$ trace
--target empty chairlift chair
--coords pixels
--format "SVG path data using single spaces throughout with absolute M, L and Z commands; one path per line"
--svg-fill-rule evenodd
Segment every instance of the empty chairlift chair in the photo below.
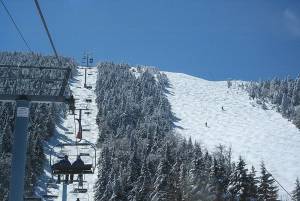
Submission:
M 89 187 L 88 182 L 86 181 L 78 181 L 78 182 L 73 184 L 73 193 L 86 193 L 88 191 Z

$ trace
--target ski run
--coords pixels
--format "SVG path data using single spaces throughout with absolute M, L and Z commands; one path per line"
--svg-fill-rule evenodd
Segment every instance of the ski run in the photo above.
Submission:
M 226 81 L 209 81 L 184 74 L 176 73 L 166 72 L 170 82 L 170 91 L 168 98 L 172 106 L 172 110 L 179 119 L 176 130 L 177 133 L 187 138 L 191 137 L 192 140 L 201 142 L 208 150 L 213 151 L 215 147 L 220 144 L 230 146 L 233 152 L 233 159 L 237 160 L 240 154 L 245 159 L 248 165 L 254 165 L 257 171 L 260 172 L 260 164 L 262 160 L 265 162 L 266 167 L 281 184 L 290 192 L 294 189 L 295 178 L 300 177 L 300 131 L 290 122 L 279 113 L 272 109 L 271 105 L 268 105 L 269 110 L 264 110 L 256 102 L 256 100 L 250 100 L 248 93 L 238 87 L 241 81 L 234 81 L 232 87 L 228 89 Z M 280 187 L 280 194 L 286 198 L 286 193 Z

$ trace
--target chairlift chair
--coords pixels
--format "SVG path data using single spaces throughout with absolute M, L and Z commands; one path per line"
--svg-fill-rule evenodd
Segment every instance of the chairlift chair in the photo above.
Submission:
M 96 150 L 95 145 L 86 141 L 87 142 L 77 143 L 60 143 L 52 147 L 50 151 L 50 163 L 51 171 L 52 175 L 60 175 L 81 174 L 94 174 L 94 172 L 96 165 Z M 67 147 L 73 147 L 76 146 L 81 150 L 81 154 L 80 155 L 85 164 L 82 168 L 78 169 L 71 168 L 71 167 L 67 169 L 65 168 L 53 168 L 53 164 L 56 164 L 64 155 L 56 153 L 56 149 L 60 148 L 60 152 L 61 152 L 66 155 L 67 155 L 71 163 L 77 158 L 77 155 L 67 154 L 66 146 Z M 87 149 L 82 149 L 84 148 L 89 148 Z
M 89 185 L 87 181 L 82 181 L 81 185 L 79 181 L 77 182 L 79 183 L 74 183 L 73 186 L 73 193 L 87 193 L 88 189 L 89 189 Z
M 24 197 L 24 201 L 42 201 L 42 198 L 33 196 L 31 197 Z

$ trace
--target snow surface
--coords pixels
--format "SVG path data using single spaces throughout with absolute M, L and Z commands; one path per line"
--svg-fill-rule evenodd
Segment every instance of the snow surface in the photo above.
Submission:
M 294 189 L 295 178 L 300 176 L 300 131 L 292 123 L 285 119 L 277 112 L 273 110 L 264 110 L 254 101 L 249 99 L 248 94 L 237 86 L 240 82 L 235 82 L 232 87 L 228 90 L 226 81 L 209 81 L 184 74 L 178 73 L 164 72 L 169 79 L 171 86 L 169 90 L 168 98 L 171 104 L 173 113 L 180 119 L 176 124 L 177 125 L 176 132 L 187 138 L 191 137 L 193 140 L 201 142 L 208 150 L 213 151 L 215 147 L 220 144 L 231 146 L 233 151 L 233 158 L 237 161 L 239 154 L 243 157 L 249 165 L 253 165 L 259 172 L 262 159 L 265 163 L 266 167 L 281 184 L 290 192 Z M 281 189 L 280 194 L 285 197 L 287 196 Z M 226 111 L 222 111 L 222 105 Z M 204 126 L 207 121 L 208 127 Z
M 37 187 L 35 191 L 38 196 L 42 196 L 46 194 L 51 195 L 56 195 L 59 197 L 48 199 L 42 198 L 45 200 L 67 200 L 74 201 L 78 198 L 82 201 L 89 201 L 93 200 L 93 187 L 97 179 L 97 166 L 94 174 L 86 175 L 84 179 L 85 181 L 84 186 L 88 188 L 88 193 L 73 193 L 77 183 L 69 184 L 67 188 L 67 198 L 62 199 L 63 184 L 56 184 L 46 189 L 46 182 L 56 182 L 51 180 L 51 176 L 49 163 L 50 157 L 50 149 L 55 145 L 59 143 L 73 143 L 76 141 L 75 136 L 75 128 L 78 132 L 78 123 L 74 124 L 74 115 L 68 115 L 66 119 L 62 119 L 61 125 L 57 125 L 56 132 L 49 142 L 45 143 L 44 148 L 47 158 L 47 163 L 45 164 L 43 176 L 39 179 Z M 78 69 L 78 73 L 70 83 L 72 92 L 74 96 L 76 104 L 76 108 L 88 108 L 90 113 L 89 115 L 82 111 L 82 124 L 83 132 L 83 141 L 81 142 L 87 141 L 94 144 L 96 143 L 98 134 L 98 127 L 96 123 L 97 107 L 96 102 L 95 104 L 96 95 L 94 91 L 96 85 L 97 73 L 96 67 L 87 70 L 87 85 L 92 87 L 92 89 L 87 89 L 83 87 L 84 83 L 84 68 L 80 67 Z M 68 153 L 70 162 L 75 160 L 77 153 L 84 153 L 89 152 L 92 157 L 94 156 L 92 148 L 85 149 L 87 148 L 73 146 L 63 150 L 55 149 L 56 152 L 61 154 Z M 91 162 L 91 158 L 85 157 L 81 157 L 86 163 Z M 92 103 L 87 103 L 85 99 L 91 99 Z M 100 150 L 97 150 L 97 161 L 99 154 Z M 77 179 L 77 175 L 74 175 L 74 179 Z M 79 118 L 77 114 L 75 118 Z

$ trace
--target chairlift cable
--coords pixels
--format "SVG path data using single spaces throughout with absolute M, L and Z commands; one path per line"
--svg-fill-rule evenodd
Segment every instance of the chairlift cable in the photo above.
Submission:
M 44 17 L 38 2 L 38 0 L 34 0 L 36 7 L 38 11 L 40 17 L 42 21 L 43 25 L 45 29 L 49 40 L 52 48 L 57 59 L 60 64 L 61 64 L 60 60 L 57 53 L 55 46 L 50 33 Z
M 264 168 L 269 175 L 270 173 L 270 175 L 279 186 L 286 192 L 291 199 L 292 200 L 294 200 L 293 196 L 282 186 L 284 185 L 280 185 L 282 184 L 277 180 L 275 178 L 266 168 Z
M 34 0 L 35 4 L 42 22 L 47 34 L 49 40 L 51 44 L 51 46 L 57 59 L 60 66 L 62 67 L 62 63 L 58 56 L 55 46 L 50 33 L 44 17 L 38 2 L 38 0 Z M 66 87 L 68 83 L 68 79 L 70 78 L 71 72 L 71 68 L 68 68 L 67 71 L 67 73 L 63 81 L 60 92 L 59 91 L 59 96 L 64 96 Z
M 25 39 L 25 38 L 20 29 L 17 25 L 9 10 L 8 9 L 3 0 L 0 0 L 2 5 L 4 8 L 7 14 L 14 25 L 19 35 L 25 44 L 28 50 L 32 53 L 33 53 L 32 49 L 30 48 L 29 44 Z

